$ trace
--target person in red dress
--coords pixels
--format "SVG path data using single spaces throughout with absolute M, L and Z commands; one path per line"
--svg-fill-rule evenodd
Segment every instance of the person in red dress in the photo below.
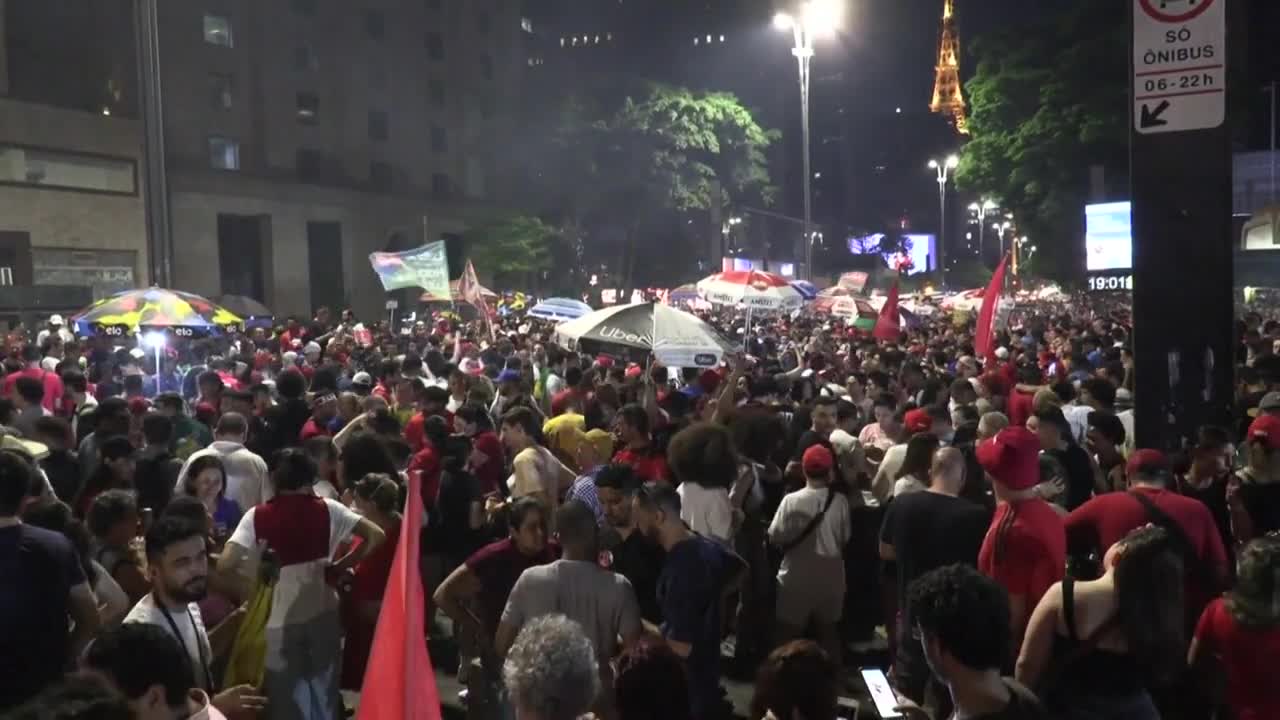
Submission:
M 358 482 L 352 492 L 353 509 L 383 530 L 387 539 L 356 566 L 349 590 L 342 595 L 341 617 L 345 638 L 343 653 L 341 688 L 349 690 L 361 690 L 383 596 L 398 545 L 402 517 L 398 510 L 400 491 L 398 483 L 387 474 L 371 473 Z M 358 537 L 353 540 L 353 550 L 360 542 Z
M 991 478 L 998 503 L 996 511 L 979 553 L 979 570 L 999 583 L 1009 594 L 1013 645 L 1009 661 L 1017 657 L 1030 614 L 1050 587 L 1063 578 L 1066 564 L 1066 539 L 1063 521 L 1049 505 L 1034 493 L 1039 480 L 1039 440 L 1035 434 L 1021 426 L 1011 426 L 1002 430 L 994 437 L 979 444 L 976 453 L 978 461 Z

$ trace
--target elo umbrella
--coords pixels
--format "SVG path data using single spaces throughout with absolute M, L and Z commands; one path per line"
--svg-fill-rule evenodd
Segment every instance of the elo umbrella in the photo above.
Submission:
M 203 297 L 180 291 L 152 287 L 144 289 L 126 291 L 98 301 L 71 318 L 71 324 L 79 334 L 86 335 L 98 333 L 110 336 L 124 336 L 137 332 L 167 331 L 178 337 L 199 337 L 243 330 L 243 321 L 241 317 Z
M 259 301 L 244 295 L 221 295 L 216 298 L 216 304 L 245 320 L 247 326 L 270 328 L 275 314 L 272 310 Z
M 712 367 L 718 364 L 726 354 L 734 351 L 734 345 L 701 319 L 665 304 L 649 302 L 609 307 L 563 324 L 556 328 L 555 338 L 558 343 L 570 349 L 590 354 L 597 353 L 620 355 L 640 359 L 651 354 L 656 359 L 668 367 Z

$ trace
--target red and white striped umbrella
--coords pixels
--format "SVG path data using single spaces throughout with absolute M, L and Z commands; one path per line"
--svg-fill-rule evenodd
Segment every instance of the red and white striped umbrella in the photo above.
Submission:
M 749 271 L 731 271 L 714 274 L 699 282 L 696 287 L 703 298 L 712 303 L 735 306 L 741 304 L 755 311 L 795 310 L 805 303 L 802 294 L 791 285 L 789 280 L 782 276 L 771 273 L 753 270 Z

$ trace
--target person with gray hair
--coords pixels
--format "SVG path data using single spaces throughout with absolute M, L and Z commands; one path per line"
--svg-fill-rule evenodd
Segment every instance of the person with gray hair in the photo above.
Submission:
M 561 614 L 549 614 L 532 620 L 523 626 L 507 654 L 503 667 L 503 679 L 517 720 L 574 720 L 589 711 L 601 689 L 595 649 L 580 624 Z
M 995 411 L 990 411 L 981 416 L 978 427 L 978 435 L 979 439 L 983 440 L 992 438 L 1005 428 L 1009 426 L 1010 422 L 1008 416 L 1001 412 Z

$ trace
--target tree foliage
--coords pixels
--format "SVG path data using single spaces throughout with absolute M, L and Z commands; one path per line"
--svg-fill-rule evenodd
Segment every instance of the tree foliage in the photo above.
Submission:
M 977 62 L 975 76 L 965 85 L 971 102 L 970 126 L 972 139 L 965 148 L 955 177 L 961 188 L 998 197 L 1002 206 L 1014 213 L 1020 229 L 1039 250 L 1038 265 L 1046 274 L 1062 279 L 1076 278 L 1083 269 L 1083 206 L 1088 199 L 1090 166 L 1104 166 L 1110 181 L 1127 178 L 1128 110 L 1128 53 L 1124 4 L 1108 0 L 1084 0 L 1066 5 L 1060 14 L 1036 25 L 982 37 L 973 47 Z
M 485 272 L 499 276 L 533 273 L 549 269 L 551 265 L 553 244 L 557 234 L 557 230 L 536 217 L 525 215 L 517 215 L 493 220 L 466 232 L 464 236 L 468 256 L 476 267 Z
M 525 161 L 539 213 L 557 226 L 578 249 L 579 268 L 610 268 L 615 283 L 626 288 L 671 277 L 694 267 L 709 228 L 708 211 L 718 202 L 724 211 L 736 203 L 770 204 L 774 196 L 764 152 L 779 134 L 762 128 L 732 94 L 699 92 L 663 85 L 645 84 L 623 92 L 571 96 L 532 134 L 544 133 L 549 142 L 534 143 Z

